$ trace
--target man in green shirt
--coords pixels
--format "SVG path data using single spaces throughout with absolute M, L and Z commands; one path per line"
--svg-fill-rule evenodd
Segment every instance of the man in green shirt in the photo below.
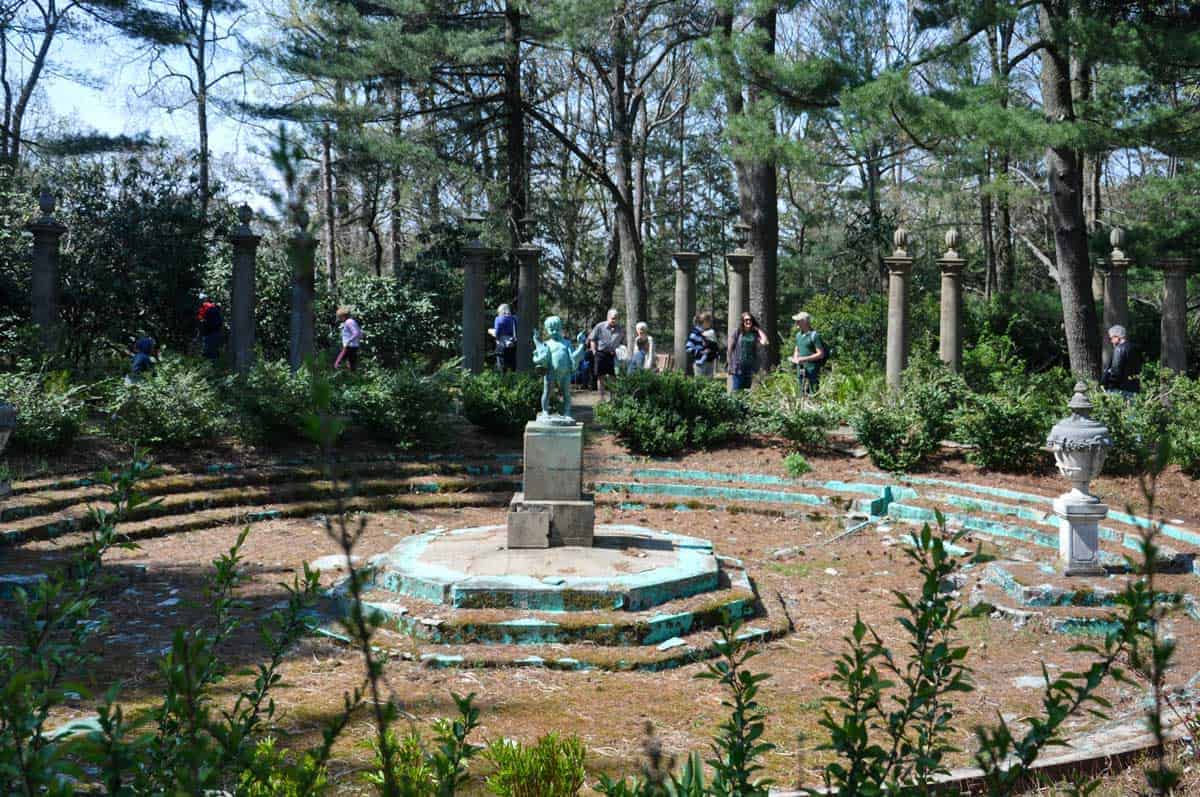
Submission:
M 806 312 L 799 312 L 792 317 L 796 324 L 795 349 L 790 359 L 797 367 L 797 375 L 805 394 L 815 393 L 819 386 L 820 369 L 827 356 L 828 349 L 818 333 L 812 329 L 811 316 Z

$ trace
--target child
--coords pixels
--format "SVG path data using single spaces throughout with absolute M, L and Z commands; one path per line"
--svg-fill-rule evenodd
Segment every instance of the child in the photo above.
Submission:
M 703 330 L 701 334 L 703 345 L 694 362 L 694 370 L 696 375 L 710 377 L 714 375 L 715 364 L 719 351 L 716 331 L 710 327 Z

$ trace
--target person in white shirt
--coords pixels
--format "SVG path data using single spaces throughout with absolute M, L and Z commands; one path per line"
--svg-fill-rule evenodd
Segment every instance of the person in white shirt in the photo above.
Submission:
M 335 369 L 345 363 L 349 370 L 355 371 L 362 337 L 361 325 L 353 318 L 352 309 L 344 306 L 339 308 L 336 313 L 341 337 L 341 350 L 333 365 Z

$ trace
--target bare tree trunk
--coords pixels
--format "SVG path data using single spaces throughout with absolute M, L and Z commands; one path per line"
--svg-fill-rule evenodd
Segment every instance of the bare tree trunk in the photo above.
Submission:
M 994 246 L 993 204 L 991 195 L 985 190 L 986 176 L 980 176 L 980 210 L 982 246 L 985 258 L 985 297 L 989 299 L 996 295 L 998 285 L 997 264 L 996 254 Z
M 1059 282 L 1071 370 L 1079 377 L 1096 380 L 1100 372 L 1100 343 L 1097 314 L 1091 298 L 1091 274 L 1082 201 L 1083 173 L 1080 153 L 1065 146 L 1049 146 L 1046 151 L 1046 160 Z M 1041 83 L 1044 115 L 1049 122 L 1073 122 L 1075 118 L 1071 87 L 1071 61 L 1068 43 L 1057 43 L 1047 47 L 1041 54 Z M 1062 42 L 1060 26 L 1069 21 L 1069 6 L 1066 0 L 1048 0 L 1039 7 L 1039 20 L 1041 36 L 1048 42 Z
M 633 181 L 633 126 L 636 120 L 631 117 L 627 94 L 626 60 L 628 56 L 628 41 L 624 14 L 618 12 L 614 17 L 613 46 L 613 66 L 610 76 L 610 109 L 612 122 L 613 168 L 613 181 L 619 192 L 614 201 L 614 222 L 620 246 L 620 258 L 626 307 L 625 311 L 626 341 L 632 341 L 635 336 L 635 323 L 647 317 L 647 296 L 643 254 L 637 219 Z
M 528 211 L 527 182 L 526 174 L 525 117 L 522 103 L 520 46 L 522 31 L 521 8 L 512 0 L 506 0 L 505 13 L 504 111 L 505 117 L 507 172 L 507 211 L 511 250 L 515 250 L 521 243 L 521 223 Z M 518 283 L 514 272 L 513 284 Z M 517 263 L 514 256 L 512 262 Z
M 322 207 L 324 214 L 325 238 L 325 258 L 329 288 L 332 295 L 336 296 L 338 276 L 336 234 L 337 215 L 335 205 L 332 154 L 332 134 L 329 122 L 325 122 L 322 127 L 321 143 L 322 147 Z

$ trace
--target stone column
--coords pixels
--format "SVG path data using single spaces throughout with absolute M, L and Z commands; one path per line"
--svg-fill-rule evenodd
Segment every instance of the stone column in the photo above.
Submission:
M 728 267 L 728 320 L 727 335 L 734 334 L 740 327 L 741 314 L 748 309 L 748 272 L 754 255 L 746 249 L 750 226 L 740 222 L 734 225 L 734 230 L 737 247 L 733 252 L 726 255 L 726 260 Z M 728 379 L 730 390 L 732 387 L 732 375 Z
M 938 260 L 941 276 L 939 349 L 940 359 L 949 365 L 950 369 L 956 373 L 961 370 L 962 354 L 962 309 L 963 305 L 962 284 L 962 277 L 965 261 L 958 253 L 957 248 L 959 237 L 957 231 L 952 228 L 945 233 L 946 252 Z
M 691 376 L 692 366 L 687 355 L 686 342 L 695 313 L 695 280 L 696 270 L 700 257 L 700 253 L 680 251 L 671 253 L 675 264 L 674 322 L 674 343 L 673 350 L 674 368 Z
M 493 250 L 485 246 L 478 236 L 483 218 L 474 214 L 463 217 L 471 240 L 462 249 L 462 265 L 464 272 L 464 281 L 462 315 L 462 343 L 461 350 L 464 368 L 474 373 L 482 372 L 484 364 L 484 304 L 487 267 L 493 255 Z
M 43 188 L 38 197 L 41 216 L 24 225 L 33 235 L 31 286 L 32 319 L 39 329 L 39 338 L 44 350 L 48 352 L 56 350 L 59 339 L 58 299 L 59 293 L 59 255 L 61 239 L 68 229 L 53 217 L 56 204 L 55 196 L 47 189 Z
M 541 249 L 527 242 L 515 250 L 519 263 L 519 275 L 517 321 L 517 371 L 533 371 L 532 359 L 534 348 L 532 339 L 537 330 L 539 319 L 539 265 Z
M 231 305 L 230 310 L 231 348 L 235 370 L 240 373 L 248 371 L 252 363 L 255 345 L 256 267 L 256 250 L 261 237 L 254 234 L 248 225 L 254 215 L 249 205 L 243 204 L 237 211 L 240 224 L 230 236 L 232 251 Z
M 1190 258 L 1161 258 L 1156 264 L 1164 273 L 1164 286 L 1161 321 L 1161 338 L 1162 364 L 1166 367 L 1185 374 L 1187 365 L 1186 342 L 1187 278 L 1191 264 Z
M 314 330 L 315 256 L 317 241 L 307 230 L 310 215 L 302 208 L 297 208 L 294 213 L 296 232 L 288 239 L 289 259 L 292 269 L 292 299 L 290 329 L 289 361 L 292 369 L 296 370 L 315 353 Z
M 1115 325 L 1128 326 L 1128 270 L 1131 262 L 1122 250 L 1125 240 L 1125 232 L 1119 228 L 1114 228 L 1110 233 L 1110 242 L 1112 249 L 1105 271 L 1103 309 L 1103 327 L 1102 334 L 1104 362 L 1106 366 L 1111 359 L 1112 346 L 1107 334 L 1108 329 Z
M 889 272 L 889 290 L 886 350 L 886 381 L 890 389 L 900 390 L 902 373 L 907 364 L 908 348 L 908 288 L 913 260 L 907 251 L 907 232 L 900 226 L 894 233 L 894 252 L 884 260 Z

